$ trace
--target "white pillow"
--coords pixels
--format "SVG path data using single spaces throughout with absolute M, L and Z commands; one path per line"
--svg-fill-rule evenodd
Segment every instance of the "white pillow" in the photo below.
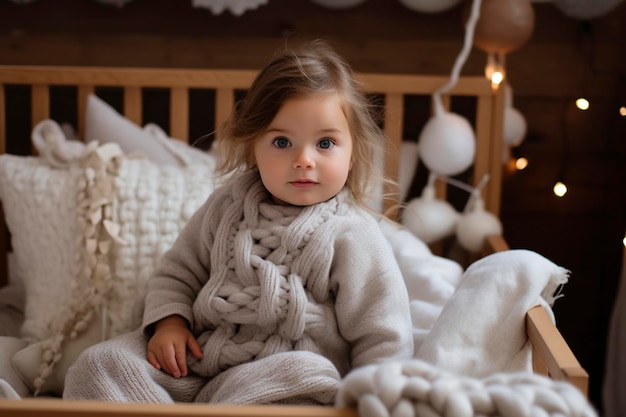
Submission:
M 126 154 L 140 153 L 150 160 L 158 164 L 180 166 L 184 165 L 183 161 L 173 154 L 151 135 L 146 132 L 139 126 L 123 116 L 107 103 L 94 94 L 90 94 L 87 101 L 85 121 L 85 142 L 96 140 L 100 142 L 116 142 Z
M 82 156 L 76 160 L 58 168 L 51 167 L 44 157 L 25 157 L 5 154 L 0 156 L 0 194 L 13 246 L 13 260 L 21 272 L 26 296 L 21 336 L 30 343 L 49 340 L 62 328 L 56 317 L 66 317 L 81 300 L 73 289 L 85 287 L 85 282 L 78 282 L 81 275 L 78 260 L 85 257 L 85 249 L 82 222 L 85 214 L 78 201 L 81 183 L 84 187 L 86 157 Z M 122 157 L 116 172 L 112 172 L 111 218 L 119 227 L 118 240 L 126 244 L 114 244 L 108 255 L 109 263 L 114 279 L 111 299 L 106 304 L 106 339 L 138 327 L 141 319 L 137 301 L 142 299 L 149 278 L 160 256 L 173 242 L 186 222 L 214 189 L 214 162 L 207 158 L 201 163 L 183 167 L 159 164 L 143 159 L 130 159 Z M 50 129 L 55 132 L 54 141 L 42 141 L 62 150 L 57 129 Z M 32 375 L 32 360 L 16 360 L 16 363 L 30 363 L 29 369 L 23 369 L 25 374 Z M 18 357 L 32 358 L 32 352 Z M 85 146 L 86 152 L 96 144 Z M 41 155 L 60 154 L 47 152 Z
M 169 137 L 165 131 L 159 126 L 153 123 L 148 123 L 142 129 L 153 138 L 161 143 L 169 152 L 180 160 L 184 166 L 196 163 L 215 163 L 215 156 L 210 152 L 196 148 L 181 140 Z

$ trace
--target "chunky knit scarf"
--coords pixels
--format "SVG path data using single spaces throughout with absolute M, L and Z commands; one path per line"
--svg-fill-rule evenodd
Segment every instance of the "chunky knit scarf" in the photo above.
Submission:
M 194 318 L 205 330 L 198 339 L 203 347 L 204 359 L 191 364 L 193 370 L 201 375 L 214 376 L 224 369 L 279 353 L 297 350 L 316 350 L 305 333 L 306 324 L 319 306 L 329 300 L 329 272 L 332 259 L 332 241 L 341 217 L 349 208 L 346 191 L 323 203 L 303 208 L 269 203 L 267 192 L 255 172 L 245 175 L 225 191 L 220 206 L 221 216 L 213 216 L 217 224 L 211 259 L 211 278 L 203 288 L 194 305 Z

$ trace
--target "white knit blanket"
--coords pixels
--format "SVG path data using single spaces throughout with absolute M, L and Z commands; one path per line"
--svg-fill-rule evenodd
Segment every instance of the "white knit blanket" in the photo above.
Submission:
M 525 330 L 525 313 L 534 305 L 543 305 L 549 310 L 555 298 L 554 292 L 568 280 L 568 271 L 532 251 L 522 250 L 511 250 L 491 255 L 472 264 L 464 273 L 458 286 L 420 346 L 416 347 L 415 359 L 402 362 L 394 362 L 364 367 L 353 371 L 343 379 L 336 400 L 337 407 L 358 406 L 360 416 L 370 417 L 397 416 L 477 416 L 487 415 L 508 416 L 592 416 L 596 413 L 577 388 L 567 382 L 557 382 L 531 372 L 530 347 Z
M 375 366 L 368 366 L 357 369 L 344 378 L 336 399 L 336 406 L 341 407 L 357 407 L 360 417 L 407 417 L 418 416 L 433 417 L 438 416 L 461 417 L 484 416 L 556 416 L 571 416 L 588 417 L 597 415 L 583 395 L 572 384 L 552 380 L 533 373 L 500 373 L 481 379 L 455 375 L 423 361 L 416 359 L 402 362 L 391 362 Z

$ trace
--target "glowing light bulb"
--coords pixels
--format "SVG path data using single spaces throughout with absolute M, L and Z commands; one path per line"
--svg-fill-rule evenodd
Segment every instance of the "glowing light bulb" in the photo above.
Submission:
M 494 71 L 491 76 L 491 80 L 492 86 L 499 86 L 502 82 L 504 78 L 504 74 L 500 71 Z
M 622 116 L 626 116 L 626 106 L 621 106 L 619 110 L 619 114 Z
M 626 235 L 623 240 L 623 244 L 626 248 Z
M 586 99 L 581 97 L 576 100 L 576 106 L 581 110 L 585 110 L 589 109 L 590 105 L 589 101 Z
M 497 53 L 491 52 L 487 54 L 487 63 L 485 67 L 485 77 L 491 81 L 491 85 L 492 89 L 497 90 L 500 85 L 503 81 L 505 77 L 505 64 L 504 66 L 505 58 L 504 53 Z
M 515 166 L 517 170 L 521 170 L 525 169 L 528 165 L 528 163 L 529 163 L 527 159 L 523 157 L 519 157 L 515 162 Z
M 559 181 L 554 185 L 553 190 L 554 194 L 559 197 L 563 197 L 567 192 L 567 188 L 565 184 L 560 181 Z

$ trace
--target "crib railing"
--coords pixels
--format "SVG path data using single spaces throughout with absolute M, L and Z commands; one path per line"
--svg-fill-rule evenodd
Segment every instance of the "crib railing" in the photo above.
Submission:
M 69 67 L 0 66 L 0 154 L 7 151 L 7 104 L 5 87 L 9 85 L 25 85 L 30 87 L 30 126 L 50 117 L 50 89 L 54 86 L 76 86 L 77 114 L 76 124 L 79 137 L 84 137 L 86 98 L 99 87 L 120 87 L 123 91 L 123 113 L 130 120 L 140 125 L 147 121 L 142 121 L 142 88 L 161 88 L 169 90 L 169 135 L 187 141 L 189 137 L 189 93 L 191 89 L 215 89 L 215 101 L 213 107 L 215 126 L 219 127 L 229 116 L 234 104 L 236 91 L 248 89 L 257 71 L 241 70 L 158 69 Z M 473 183 L 478 183 L 487 173 L 491 179 L 482 190 L 486 209 L 499 215 L 502 165 L 502 124 L 504 104 L 503 88 L 497 94 L 483 77 L 461 77 L 456 85 L 442 100 L 449 109 L 451 101 L 455 96 L 470 96 L 476 99 L 475 117 L 472 121 L 476 135 L 476 158 L 472 169 Z M 385 168 L 387 176 L 398 178 L 400 144 L 404 139 L 405 99 L 407 95 L 430 95 L 449 80 L 443 76 L 368 74 L 356 74 L 369 92 L 381 95 L 384 108 L 383 126 L 393 150 L 387 153 Z M 568 380 L 587 394 L 588 377 L 543 309 L 532 309 L 527 316 L 528 333 L 537 353 L 536 367 L 555 378 Z M 119 407 L 114 414 L 100 404 L 74 404 L 70 402 L 56 402 L 54 407 L 45 400 L 12 403 L 10 415 L 31 416 L 38 415 L 37 406 L 49 410 L 59 407 L 57 415 L 71 416 L 85 413 L 85 407 L 92 407 L 88 415 L 169 415 L 168 407 L 141 408 L 110 404 L 106 407 Z M 211 408 L 212 415 L 287 416 L 293 411 L 290 407 L 251 407 L 244 413 L 243 409 Z M 309 408 L 296 407 L 299 416 L 356 416 L 355 411 L 313 407 Z M 7 283 L 6 253 L 8 246 L 6 226 L 1 222 L 0 235 L 0 286 Z M 490 236 L 486 247 L 489 252 L 509 249 L 506 241 L 500 236 Z M 400 196 L 396 186 L 385 190 L 389 197 L 384 204 L 385 209 L 396 207 Z M 177 409 L 176 415 L 209 415 L 206 408 L 189 406 Z M 438 198 L 446 198 L 445 184 L 438 183 Z

